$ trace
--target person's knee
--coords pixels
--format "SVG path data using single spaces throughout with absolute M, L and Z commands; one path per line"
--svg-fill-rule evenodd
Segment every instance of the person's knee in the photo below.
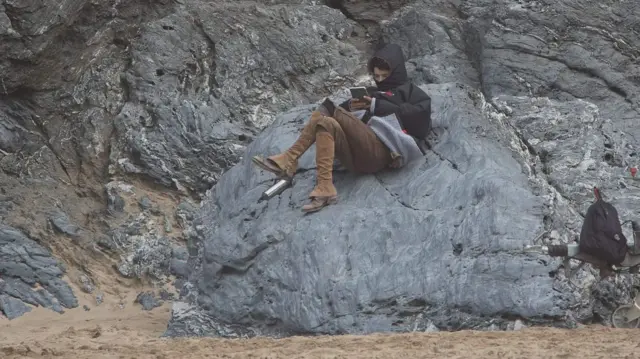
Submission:
M 314 111 L 311 115 L 310 120 L 309 118 L 309 123 L 314 125 L 314 126 L 318 124 L 325 116 L 321 112 L 317 111 Z

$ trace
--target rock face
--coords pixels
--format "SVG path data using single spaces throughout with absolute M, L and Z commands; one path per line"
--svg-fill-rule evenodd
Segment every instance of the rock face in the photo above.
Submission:
M 237 162 L 238 149 L 230 144 L 242 145 L 247 139 L 248 128 L 260 128 L 271 122 L 274 114 L 308 98 L 307 94 L 324 92 L 335 84 L 340 84 L 357 68 L 359 57 L 354 47 L 340 42 L 350 36 L 352 27 L 340 12 L 324 7 L 317 9 L 311 18 L 311 6 L 281 6 L 263 7 L 253 4 L 238 4 L 221 5 L 205 2 L 193 2 L 187 11 L 181 11 L 146 25 L 131 49 L 131 64 L 124 77 L 128 100 L 116 119 L 116 130 L 125 140 L 122 157 L 117 160 L 125 172 L 143 174 L 168 187 L 185 188 L 201 193 L 214 184 L 220 172 Z
M 590 199 L 589 187 L 599 185 L 626 221 L 638 216 L 637 182 L 630 180 L 625 167 L 638 165 L 638 9 L 633 2 L 569 0 L 563 2 L 508 0 L 333 1 L 283 0 L 230 2 L 195 0 L 172 1 L 6 0 L 0 4 L 0 222 L 6 230 L 0 256 L 5 256 L 0 308 L 11 319 L 36 304 L 59 310 L 76 305 L 53 255 L 63 258 L 70 280 L 102 302 L 99 278 L 115 275 L 183 286 L 183 302 L 177 304 L 167 334 L 268 334 L 362 332 L 384 330 L 504 328 L 540 323 L 567 325 L 604 318 L 633 294 L 631 275 L 595 284 L 590 271 L 580 271 L 577 291 L 568 286 L 555 260 L 520 254 L 519 249 L 540 235 L 543 241 L 555 243 L 573 240 Z M 411 76 L 434 96 L 434 150 L 423 160 L 400 172 L 362 178 L 338 174 L 341 204 L 311 217 L 301 217 L 298 208 L 313 184 L 313 151 L 305 156 L 296 187 L 268 203 L 254 203 L 270 179 L 247 164 L 247 154 L 273 152 L 288 146 L 312 108 L 304 106 L 359 80 L 370 42 L 397 42 L 406 50 Z M 220 180 L 221 174 L 243 159 Z M 276 124 L 259 133 L 278 117 Z
M 13 319 L 31 310 L 25 303 L 35 306 L 42 306 L 63 313 L 63 308 L 73 308 L 78 305 L 77 300 L 70 287 L 62 278 L 65 272 L 64 268 L 56 259 L 52 257 L 50 252 L 15 228 L 0 225 L 0 309 L 8 319 Z M 41 287 L 34 290 L 35 285 Z
M 356 24 L 338 10 L 309 1 L 229 2 L 159 0 L 155 1 L 83 0 L 47 1 L 4 1 L 0 6 L 0 217 L 3 224 L 19 229 L 70 264 L 70 277 L 82 288 L 101 287 L 86 276 L 97 272 L 160 282 L 185 276 L 187 254 L 183 236 L 201 195 L 215 183 L 222 172 L 237 162 L 246 144 L 280 112 L 296 104 L 315 100 L 352 80 L 361 61 L 361 52 L 351 42 Z M 14 274 L 30 285 L 31 268 Z M 14 297 L 1 306 L 10 307 L 20 297 Z M 110 269 L 113 258 L 118 261 L 115 270 Z
M 68 1 L 61 11 L 69 11 L 61 16 L 73 24 L 67 31 L 85 31 L 74 36 L 77 46 L 86 47 L 79 62 L 52 69 L 42 57 L 56 58 L 55 48 L 62 35 L 57 30 L 47 34 L 49 17 L 33 15 L 48 9 L 28 2 L 20 6 L 6 5 L 3 15 L 14 21 L 6 23 L 3 57 L 3 127 L 1 145 L 7 156 L 7 167 L 13 156 L 26 150 L 19 145 L 22 141 L 37 150 L 38 143 L 47 140 L 50 148 L 41 151 L 58 159 L 57 163 L 68 181 L 77 184 L 89 175 L 77 162 L 101 172 L 109 165 L 111 175 L 122 174 L 142 175 L 170 188 L 202 192 L 211 186 L 220 172 L 236 162 L 237 147 L 249 139 L 252 131 L 269 123 L 275 113 L 343 83 L 358 67 L 359 53 L 354 47 L 341 41 L 350 37 L 352 25 L 339 11 L 325 7 L 281 5 L 263 6 L 247 3 L 225 5 L 196 1 L 180 6 L 163 0 L 141 15 L 142 3 L 97 5 L 87 1 Z M 43 43 L 28 49 L 21 38 L 34 35 Z M 101 28 L 85 29 L 90 21 L 103 23 Z M 17 71 L 16 62 L 30 66 L 28 71 Z M 13 169 L 19 174 L 29 170 L 28 164 Z M 73 138 L 77 143 L 67 144 L 64 138 Z M 56 117 L 68 113 L 73 115 L 65 119 Z M 64 90 L 48 91 L 61 86 Z M 14 30 L 12 23 L 21 24 Z
M 336 173 L 340 203 L 308 217 L 299 211 L 313 185 L 313 150 L 303 156 L 294 187 L 266 203 L 256 202 L 272 178 L 249 164 L 251 155 L 277 153 L 291 144 L 313 107 L 298 107 L 284 114 L 253 141 L 238 165 L 226 172 L 204 201 L 191 239 L 188 281 L 183 289 L 182 303 L 176 303 L 166 335 L 277 335 L 476 328 L 513 328 L 516 323 L 568 326 L 606 319 L 616 306 L 629 301 L 634 292 L 631 274 L 598 283 L 588 269 L 579 273 L 570 287 L 556 259 L 521 253 L 522 246 L 538 240 L 548 243 L 564 243 L 574 240 L 591 199 L 591 187 L 597 185 L 620 212 L 621 220 L 636 219 L 640 206 L 637 182 L 630 177 L 627 166 L 636 165 L 639 128 L 637 107 L 638 91 L 635 60 L 639 42 L 632 29 L 637 26 L 638 10 L 628 2 L 608 2 L 596 8 L 587 2 L 465 1 L 418 1 L 394 13 L 382 30 L 382 41 L 401 43 L 407 54 L 412 77 L 432 95 L 434 123 L 433 149 L 425 158 L 400 171 L 360 177 Z

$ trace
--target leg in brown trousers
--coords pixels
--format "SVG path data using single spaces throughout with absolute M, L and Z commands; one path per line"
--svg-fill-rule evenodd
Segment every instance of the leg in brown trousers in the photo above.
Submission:
M 391 156 L 388 149 L 368 126 L 345 110 L 341 108 L 336 109 L 333 117 L 324 116 L 327 112 L 321 107 L 319 111 L 313 112 L 310 120 L 305 126 L 296 142 L 285 152 L 264 159 L 258 155 L 253 158 L 253 162 L 260 167 L 275 174 L 280 177 L 293 177 L 297 169 L 297 160 L 315 142 L 316 148 L 317 184 L 309 196 L 312 201 L 301 209 L 305 212 L 315 212 L 330 204 L 335 203 L 337 199 L 337 191 L 332 182 L 333 162 L 335 156 L 350 171 L 358 173 L 375 173 L 389 166 L 391 162 Z

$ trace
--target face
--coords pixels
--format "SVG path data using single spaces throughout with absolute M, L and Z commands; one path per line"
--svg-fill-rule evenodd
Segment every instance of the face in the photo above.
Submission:
M 379 83 L 386 79 L 390 74 L 390 70 L 385 70 L 374 67 L 373 72 L 373 77 L 376 82 Z

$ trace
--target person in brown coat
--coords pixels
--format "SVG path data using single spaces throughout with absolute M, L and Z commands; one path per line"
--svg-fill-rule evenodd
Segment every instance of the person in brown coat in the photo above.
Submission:
M 350 171 L 365 174 L 377 173 L 388 167 L 398 168 L 408 161 L 401 156 L 414 157 L 418 148 L 413 139 L 424 139 L 431 126 L 429 96 L 408 80 L 403 53 L 399 45 L 391 44 L 379 50 L 369 62 L 368 68 L 377 86 L 368 89 L 369 96 L 359 99 L 351 99 L 337 107 L 327 98 L 312 115 L 296 142 L 288 149 L 282 153 L 265 158 L 256 155 L 252 159 L 253 163 L 279 177 L 293 177 L 297 170 L 298 160 L 315 142 L 317 177 L 316 185 L 309 196 L 312 201 L 301 208 L 304 213 L 315 212 L 337 201 L 337 191 L 333 183 L 333 163 L 335 158 Z M 395 124 L 390 126 L 379 118 L 392 117 Z M 361 119 L 356 116 L 355 112 L 365 112 Z

